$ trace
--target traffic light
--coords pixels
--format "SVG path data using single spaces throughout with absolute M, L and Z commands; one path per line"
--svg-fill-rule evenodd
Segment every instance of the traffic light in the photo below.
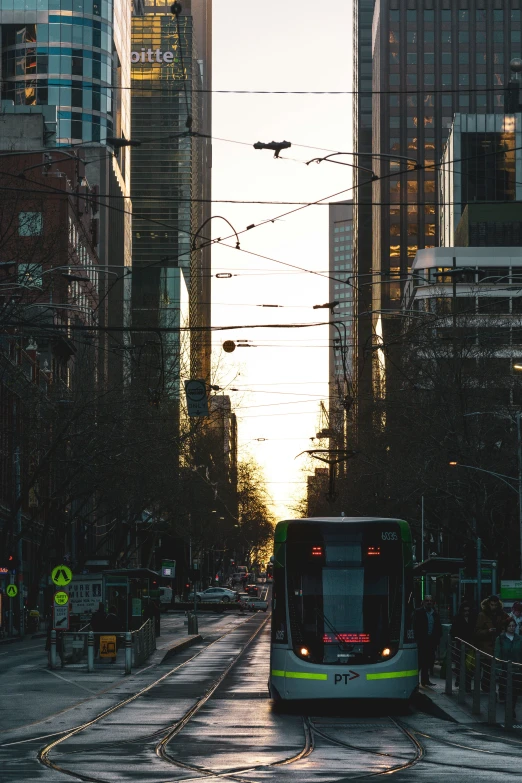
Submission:
M 19 565 L 19 561 L 16 553 L 11 551 L 0 559 L 0 567 L 1 571 L 5 573 L 15 571 Z
M 464 544 L 463 551 L 463 557 L 465 574 L 467 578 L 476 578 L 477 574 L 477 555 L 476 544 L 473 542 L 468 542 Z

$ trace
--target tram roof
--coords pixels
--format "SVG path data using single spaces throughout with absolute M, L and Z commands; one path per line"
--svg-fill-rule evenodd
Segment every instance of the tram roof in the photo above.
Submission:
M 395 518 L 373 517 L 317 517 L 283 520 L 276 525 L 275 536 L 275 542 L 282 542 L 286 541 L 288 526 L 293 523 L 306 524 L 311 524 L 332 523 L 341 525 L 362 523 L 367 524 L 378 524 L 394 522 L 400 525 L 402 536 L 402 540 L 411 542 L 411 535 L 408 523 L 403 520 Z

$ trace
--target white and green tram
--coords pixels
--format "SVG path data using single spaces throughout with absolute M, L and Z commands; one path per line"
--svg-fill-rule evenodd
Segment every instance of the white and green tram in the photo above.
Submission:
M 275 531 L 270 672 L 269 689 L 274 700 L 323 699 L 381 699 L 408 700 L 418 685 L 417 650 L 413 635 L 413 565 L 410 527 L 406 522 L 399 519 L 342 517 L 299 519 L 279 522 Z

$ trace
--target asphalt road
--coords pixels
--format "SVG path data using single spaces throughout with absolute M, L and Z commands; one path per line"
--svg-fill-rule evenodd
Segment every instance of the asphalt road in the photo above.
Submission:
M 0 734 L 0 779 L 2 783 L 76 780 L 153 783 L 186 782 L 207 779 L 241 783 L 290 782 L 299 783 L 341 783 L 386 775 L 399 782 L 507 781 L 521 776 L 522 738 L 476 724 L 460 725 L 412 710 L 406 714 L 391 714 L 386 706 L 357 704 L 340 706 L 309 704 L 281 712 L 267 699 L 269 637 L 265 614 L 247 618 L 238 618 L 216 629 L 203 644 L 184 651 L 163 665 L 148 668 L 137 678 L 125 678 L 108 693 L 82 703 L 62 716 L 67 725 L 57 725 L 56 719 Z

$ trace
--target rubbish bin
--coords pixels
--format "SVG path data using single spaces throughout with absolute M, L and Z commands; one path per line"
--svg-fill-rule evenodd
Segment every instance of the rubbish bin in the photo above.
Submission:
M 191 612 L 189 612 L 187 617 L 188 621 L 188 635 L 193 635 L 198 634 L 198 622 L 197 615 Z

